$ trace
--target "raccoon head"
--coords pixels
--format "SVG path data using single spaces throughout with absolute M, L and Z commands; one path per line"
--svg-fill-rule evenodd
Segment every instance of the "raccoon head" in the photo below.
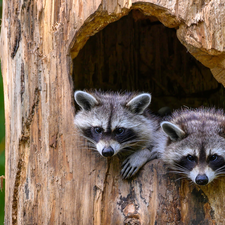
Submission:
M 74 95 L 76 103 L 82 108 L 77 114 L 74 121 L 80 131 L 81 135 L 90 141 L 101 155 L 105 157 L 110 157 L 115 155 L 123 149 L 128 148 L 128 149 L 141 148 L 144 143 L 148 140 L 148 135 L 146 131 L 147 120 L 143 115 L 145 109 L 149 106 L 151 99 L 151 95 L 147 93 L 140 94 L 133 97 L 129 95 L 123 95 L 112 93 L 102 93 L 96 92 L 92 94 L 82 91 L 76 91 Z
M 221 134 L 218 129 L 213 130 L 213 129 L 209 132 L 200 131 L 197 129 L 193 129 L 193 133 L 189 133 L 184 131 L 181 127 L 170 122 L 162 122 L 161 125 L 162 129 L 168 137 L 167 144 L 163 153 L 162 154 L 162 158 L 175 173 L 186 176 L 198 185 L 206 185 L 212 181 L 215 178 L 225 174 L 225 138 Z

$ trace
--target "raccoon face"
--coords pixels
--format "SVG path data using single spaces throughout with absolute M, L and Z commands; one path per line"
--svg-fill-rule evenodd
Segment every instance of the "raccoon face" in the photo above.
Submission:
M 178 126 L 172 123 L 168 122 L 162 122 L 161 127 L 168 137 L 167 144 L 166 148 L 162 155 L 163 160 L 167 163 L 172 170 L 177 173 L 185 176 L 189 178 L 198 185 L 205 185 L 211 182 L 215 178 L 225 174 L 225 139 L 216 130 L 211 132 L 201 132 L 196 129 L 193 133 L 189 133 L 185 132 Z
M 145 126 L 146 122 L 146 118 L 142 115 L 144 111 L 148 106 L 150 104 L 151 98 L 150 94 L 141 94 L 132 98 L 123 95 L 109 94 L 108 95 L 98 94 L 92 95 L 83 91 L 75 91 L 75 100 L 82 109 L 77 114 L 74 121 L 82 136 L 83 136 L 90 141 L 101 155 L 105 157 L 110 157 L 115 155 L 123 149 L 133 150 L 141 148 L 143 143 L 147 141 L 147 134 Z
M 106 129 L 100 126 L 92 126 L 86 129 L 83 129 L 83 133 L 86 138 L 87 136 L 89 140 L 95 144 L 96 148 L 101 155 L 105 157 L 110 157 L 116 154 L 123 148 L 127 146 L 131 142 L 132 144 L 132 140 L 136 140 L 137 139 L 137 135 L 135 134 L 134 130 L 128 128 L 120 127 L 116 127 L 114 130 Z

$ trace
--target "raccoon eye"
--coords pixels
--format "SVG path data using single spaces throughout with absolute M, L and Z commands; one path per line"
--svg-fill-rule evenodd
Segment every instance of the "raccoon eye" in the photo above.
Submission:
M 124 133 L 125 129 L 123 128 L 116 128 L 115 131 L 116 135 L 119 135 Z
M 95 127 L 94 129 L 95 133 L 100 134 L 104 131 L 103 130 L 101 127 Z
M 212 154 L 209 158 L 209 161 L 213 161 L 217 160 L 218 157 L 215 153 L 213 156 Z
M 189 161 L 193 162 L 195 159 L 195 157 L 191 155 L 187 155 L 187 157 L 186 157 Z

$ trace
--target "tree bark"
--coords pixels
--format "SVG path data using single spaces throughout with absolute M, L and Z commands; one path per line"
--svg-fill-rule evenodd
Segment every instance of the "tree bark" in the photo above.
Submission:
M 97 33 L 111 23 L 126 15 L 132 10 L 139 10 L 146 16 L 155 18 L 168 28 L 176 28 L 179 40 L 196 59 L 209 68 L 217 81 L 225 85 L 225 37 L 224 33 L 225 21 L 225 3 L 215 0 L 203 2 L 199 0 L 193 1 L 158 1 L 154 0 L 138 1 L 86 1 L 68 0 L 44 1 L 40 0 L 28 1 L 9 0 L 4 2 L 1 35 L 1 62 L 4 85 L 6 137 L 5 204 L 5 224 L 130 224 L 223 224 L 225 219 L 224 210 L 224 196 L 223 191 L 225 180 L 221 178 L 204 187 L 198 187 L 184 179 L 180 180 L 177 176 L 169 174 L 160 160 L 155 160 L 146 164 L 133 180 L 122 180 L 120 176 L 120 163 L 117 157 L 106 161 L 95 152 L 83 146 L 84 142 L 79 136 L 73 124 L 75 109 L 73 98 L 74 87 L 77 88 L 76 78 L 72 77 L 74 60 L 89 38 Z

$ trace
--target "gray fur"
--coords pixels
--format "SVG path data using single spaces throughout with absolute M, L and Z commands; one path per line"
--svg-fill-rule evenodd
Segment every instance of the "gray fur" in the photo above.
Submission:
M 156 142 L 158 135 L 157 128 L 159 128 L 159 123 L 157 118 L 150 114 L 146 110 L 150 103 L 151 99 L 151 95 L 147 93 L 123 93 L 125 94 L 110 92 L 99 92 L 97 91 L 89 93 L 81 91 L 77 91 L 75 93 L 75 101 L 81 106 L 81 110 L 75 116 L 74 122 L 82 135 L 90 141 L 101 155 L 103 155 L 103 149 L 113 149 L 114 151 L 113 156 L 117 154 L 127 157 L 122 166 L 121 173 L 124 179 L 130 178 L 132 176 L 148 161 L 157 157 L 155 146 L 158 146 Z M 129 140 L 121 143 L 111 135 L 119 128 L 123 128 L 133 133 L 133 137 L 129 136 Z M 96 128 L 102 128 L 103 132 L 99 141 L 94 137 L 90 137 L 86 131 L 91 129 L 91 131 Z M 83 107 L 76 97 L 78 92 L 82 97 L 82 102 L 87 102 L 91 99 L 90 104 L 86 104 L 91 107 Z M 99 136 L 94 133 L 93 135 Z M 87 99 L 83 98 L 87 97 Z
M 201 109 L 191 110 L 187 109 L 176 111 L 168 118 L 168 122 L 162 122 L 161 124 L 162 130 L 166 133 L 162 134 L 167 137 L 164 140 L 164 147 L 160 149 L 160 155 L 164 162 L 172 169 L 178 173 L 186 176 L 199 185 L 204 185 L 210 183 L 215 178 L 225 173 L 225 140 L 224 136 L 225 132 L 225 116 L 223 111 L 212 108 L 199 108 Z M 207 181 L 203 182 L 198 182 L 198 177 L 207 177 Z M 179 138 L 173 138 L 175 132 Z M 216 160 L 212 159 L 216 158 Z

